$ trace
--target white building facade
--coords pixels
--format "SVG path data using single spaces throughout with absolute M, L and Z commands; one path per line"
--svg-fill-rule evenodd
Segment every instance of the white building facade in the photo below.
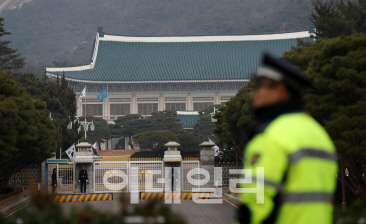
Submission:
M 90 64 L 76 67 L 60 68 L 46 68 L 46 75 L 51 78 L 55 78 L 64 74 L 69 84 L 75 90 L 78 100 L 81 91 L 86 87 L 86 98 L 81 102 L 77 100 L 77 116 L 91 115 L 97 117 L 102 117 L 110 123 L 119 116 L 130 114 L 139 114 L 143 116 L 149 116 L 153 112 L 166 110 L 187 111 L 199 111 L 211 105 L 224 103 L 234 96 L 241 87 L 245 86 L 261 63 L 261 55 L 265 50 L 279 57 L 297 43 L 297 38 L 307 39 L 311 40 L 309 31 L 251 35 L 201 36 L 138 37 L 111 35 L 103 32 L 102 28 L 98 28 Z M 108 95 L 101 103 L 95 96 L 108 86 Z M 108 144 L 102 146 L 102 149 L 115 149 L 115 143 L 111 139 Z M 127 140 L 124 145 L 128 149 Z

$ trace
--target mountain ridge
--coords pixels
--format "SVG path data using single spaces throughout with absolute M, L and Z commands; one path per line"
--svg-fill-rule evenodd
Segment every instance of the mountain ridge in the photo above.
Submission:
M 5 18 L 4 28 L 13 33 L 7 38 L 13 41 L 12 46 L 25 56 L 28 64 L 40 63 L 44 66 L 52 65 L 52 61 L 61 61 L 68 60 L 74 64 L 80 65 L 89 63 L 93 42 L 98 27 L 103 27 L 105 32 L 118 35 L 139 36 L 217 35 L 283 32 L 308 29 L 310 23 L 309 19 L 312 9 L 311 0 L 259 0 L 255 1 L 243 0 L 191 0 L 179 1 L 157 0 L 153 2 L 130 0 L 107 0 L 103 1 L 93 0 L 32 0 L 13 10 L 4 10 L 0 15 Z

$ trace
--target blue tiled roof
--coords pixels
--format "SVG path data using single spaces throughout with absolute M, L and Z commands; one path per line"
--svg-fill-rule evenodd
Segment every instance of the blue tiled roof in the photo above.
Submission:
M 293 39 L 267 40 L 233 41 L 191 42 L 133 42 L 111 41 L 99 41 L 98 53 L 94 68 L 80 71 L 65 71 L 65 77 L 68 78 L 87 81 L 173 81 L 196 80 L 224 80 L 249 79 L 260 64 L 262 51 L 267 51 L 279 57 L 286 51 L 290 50 L 292 46 L 296 46 L 297 42 L 295 38 Z M 47 72 L 53 74 L 62 74 L 62 67 L 60 72 Z
M 199 118 L 199 115 L 187 115 L 177 114 L 177 117 L 181 120 L 180 123 L 182 124 L 183 128 L 193 128 L 195 124 Z

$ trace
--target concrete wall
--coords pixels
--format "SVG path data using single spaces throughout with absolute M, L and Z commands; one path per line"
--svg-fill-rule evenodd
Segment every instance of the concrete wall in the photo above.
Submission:
M 24 190 L 22 191 L 27 191 L 31 189 L 32 187 L 36 189 L 38 189 L 38 185 L 41 181 L 41 164 L 34 164 L 36 165 L 32 165 L 26 169 L 23 169 L 17 173 L 12 176 L 9 181 L 9 186 L 13 187 L 14 185 L 14 180 L 16 183 L 16 187 L 21 188 Z

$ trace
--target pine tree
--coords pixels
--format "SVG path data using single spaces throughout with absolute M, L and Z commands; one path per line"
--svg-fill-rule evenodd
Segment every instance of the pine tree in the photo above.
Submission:
M 314 0 L 313 3 L 315 11 L 316 12 L 312 12 L 310 19 L 314 24 L 316 28 L 315 33 L 317 38 L 331 38 L 344 35 L 350 35 L 354 33 L 362 32 L 366 33 L 366 0 L 358 0 L 358 3 L 352 0 L 347 1 L 345 4 L 343 0 L 339 1 L 331 0 L 332 1 Z
M 251 108 L 251 94 L 254 89 L 255 81 L 250 81 L 247 86 L 241 88 L 238 92 L 235 97 L 232 98 L 222 106 L 218 109 L 222 112 L 216 115 L 217 119 L 215 133 L 218 137 L 219 141 L 219 144 L 222 148 L 225 144 L 230 149 L 232 148 L 237 151 L 238 157 L 241 162 L 243 158 L 243 151 L 246 145 L 249 140 L 251 131 L 255 125 L 254 117 Z
M 16 81 L 9 79 L 10 72 L 0 71 L 0 192 L 7 186 L 8 180 L 13 174 L 30 165 L 41 162 L 50 157 L 50 152 L 55 151 L 55 137 L 56 133 L 54 124 L 49 117 L 49 112 L 46 107 L 46 103 L 38 99 L 31 98 L 20 85 Z
M 32 74 L 18 74 L 12 76 L 14 79 L 22 84 L 28 94 L 34 98 L 43 100 L 43 101 L 47 102 L 47 108 L 51 113 L 55 123 L 57 131 L 56 137 L 57 139 L 57 149 L 62 148 L 65 150 L 77 140 L 78 136 L 75 129 L 74 132 L 67 130 L 67 125 L 74 116 L 76 111 L 75 94 L 71 87 L 68 87 L 67 81 L 64 76 L 61 79 L 61 86 L 58 81 L 54 82 L 46 79 L 42 81 Z M 77 126 L 73 125 L 74 129 Z
M 2 40 L 4 41 L 0 41 L 0 67 L 4 70 L 14 70 L 24 68 L 22 67 L 26 64 L 24 62 L 25 58 L 20 58 L 18 57 L 22 54 L 16 52 L 18 51 L 7 46 L 12 42 L 10 41 L 4 40 Z M 6 32 L 3 26 L 5 25 L 1 22 L 3 22 L 5 18 L 0 17 L 0 37 L 11 34 L 10 32 Z
M 362 33 L 358 33 L 350 36 L 333 38 L 334 39 L 321 39 L 317 41 L 310 47 L 305 48 L 301 47 L 293 49 L 283 56 L 303 68 L 313 81 L 313 88 L 308 90 L 304 98 L 306 102 L 306 107 L 313 117 L 321 123 L 330 135 L 335 144 L 338 153 L 338 157 L 343 160 L 350 173 L 346 180 L 346 186 L 348 190 L 358 197 L 362 197 L 366 198 L 366 183 L 362 176 L 366 174 L 365 166 L 366 160 L 366 154 L 365 150 L 366 144 L 366 78 L 366 34 Z

